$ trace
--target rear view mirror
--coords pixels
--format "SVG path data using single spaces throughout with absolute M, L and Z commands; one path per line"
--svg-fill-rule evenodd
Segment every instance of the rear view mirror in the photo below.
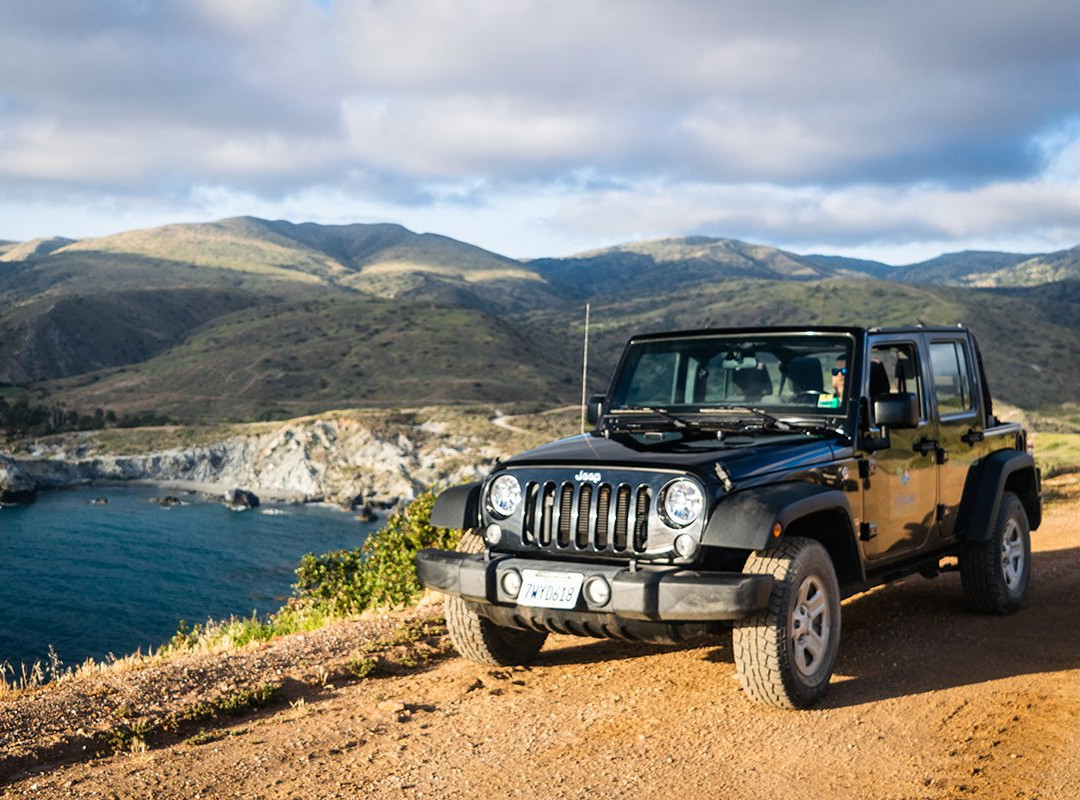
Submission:
M 920 416 L 917 396 L 913 393 L 891 393 L 877 396 L 874 400 L 874 419 L 877 426 L 899 429 L 908 429 L 917 427 Z
M 733 354 L 730 354 L 721 361 L 721 368 L 729 370 L 757 368 L 758 364 L 756 357 L 752 355 L 741 356 Z

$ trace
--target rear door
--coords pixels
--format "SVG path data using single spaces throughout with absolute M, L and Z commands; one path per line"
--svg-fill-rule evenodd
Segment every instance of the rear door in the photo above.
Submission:
M 987 454 L 989 447 L 983 437 L 985 415 L 976 378 L 976 363 L 969 336 L 959 331 L 955 334 L 928 334 L 928 343 L 933 401 L 938 419 L 936 435 L 940 448 L 938 517 L 940 521 L 939 538 L 950 541 L 954 536 L 957 512 L 966 479 L 972 465 Z

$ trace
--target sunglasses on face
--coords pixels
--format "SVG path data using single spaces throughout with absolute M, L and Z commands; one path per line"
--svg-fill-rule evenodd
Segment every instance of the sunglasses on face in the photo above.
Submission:
M 846 375 L 848 370 L 845 366 L 844 368 L 832 368 L 831 372 L 833 376 L 840 375 Z

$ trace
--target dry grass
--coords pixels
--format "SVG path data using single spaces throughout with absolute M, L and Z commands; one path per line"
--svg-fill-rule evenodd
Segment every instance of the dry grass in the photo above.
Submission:
M 47 686 L 60 686 L 69 682 L 91 679 L 107 674 L 120 674 L 138 671 L 166 659 L 166 653 L 149 649 L 144 653 L 140 648 L 133 653 L 118 657 L 112 654 L 102 661 L 89 658 L 79 665 L 67 666 L 62 663 L 50 644 L 48 658 L 44 661 L 36 661 L 31 664 L 20 664 L 17 669 L 7 662 L 0 663 L 0 702 L 11 700 L 27 691 L 37 690 Z
M 1080 434 L 1074 433 L 1059 433 L 1037 432 L 1032 435 L 1036 460 L 1046 478 L 1080 471 Z

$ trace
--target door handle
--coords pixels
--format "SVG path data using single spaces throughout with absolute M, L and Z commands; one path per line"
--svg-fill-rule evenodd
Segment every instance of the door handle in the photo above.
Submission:
M 914 444 L 913 450 L 923 455 L 939 450 L 939 443 L 935 440 L 924 439 Z
M 972 428 L 960 437 L 961 441 L 969 445 L 972 445 L 978 442 L 982 442 L 985 438 L 985 434 L 981 431 Z

